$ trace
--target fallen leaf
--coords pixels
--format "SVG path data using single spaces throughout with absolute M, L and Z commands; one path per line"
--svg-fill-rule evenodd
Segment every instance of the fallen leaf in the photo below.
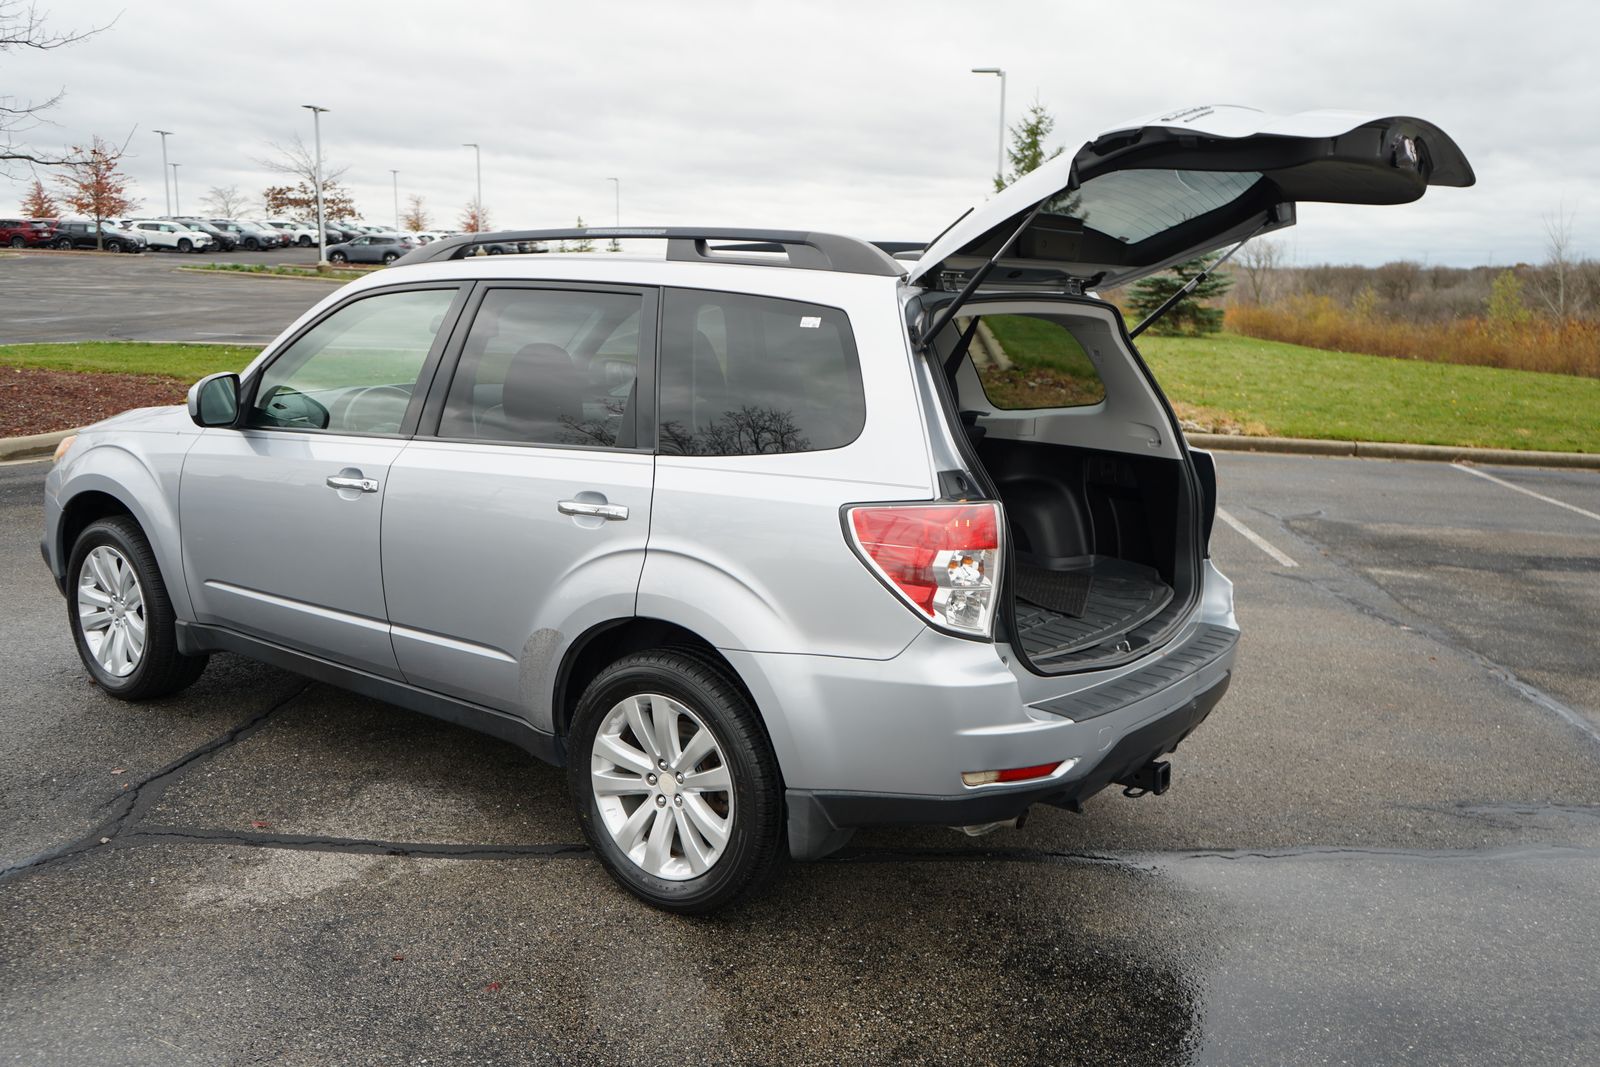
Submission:
M 124 768 L 117 768 L 109 772 L 113 775 L 120 775 L 126 772 Z
M 487 991 L 493 992 L 501 990 L 501 983 L 498 981 L 492 981 L 485 987 Z
M 402 955 L 396 954 L 391 957 L 393 961 L 404 961 L 405 957 Z
M 270 828 L 271 824 L 264 821 L 252 821 L 250 825 L 253 829 L 262 830 Z

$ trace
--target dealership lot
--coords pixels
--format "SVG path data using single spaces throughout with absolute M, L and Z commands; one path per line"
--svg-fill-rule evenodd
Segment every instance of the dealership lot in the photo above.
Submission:
M 226 656 L 179 699 L 131 706 L 104 699 L 84 678 L 37 546 L 43 463 L 0 467 L 0 716 L 0 1062 L 348 1061 L 553 1062 L 1103 1062 L 1593 1062 L 1600 1054 L 1590 983 L 1600 940 L 1600 688 L 1594 668 L 1594 620 L 1600 617 L 1600 475 L 1397 462 L 1219 454 L 1222 507 L 1212 554 L 1235 582 L 1244 637 L 1234 686 L 1209 723 L 1175 755 L 1172 793 L 1135 800 L 1103 793 L 1080 815 L 1036 809 L 1024 830 L 972 839 L 941 829 L 871 833 L 830 862 L 792 867 L 770 895 L 711 921 L 658 915 L 614 888 L 584 847 L 566 804 L 564 774 L 487 738 Z M 109 278 L 28 266 L 29 303 L 0 340 L 69 339 L 79 327 L 51 310 L 97 305 L 81 336 L 264 341 L 331 288 L 321 283 L 173 274 L 171 260 L 123 257 Z M 216 337 L 170 332 L 175 301 L 203 302 Z

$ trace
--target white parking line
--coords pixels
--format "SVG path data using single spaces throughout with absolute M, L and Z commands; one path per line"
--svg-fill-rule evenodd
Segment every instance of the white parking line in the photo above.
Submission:
M 1244 524 L 1225 509 L 1218 507 L 1216 513 L 1218 517 L 1282 566 L 1287 567 L 1298 567 L 1297 562 Z
M 1486 472 L 1457 463 L 1451 465 L 1459 470 L 1482 478 L 1504 487 L 1524 494 L 1539 500 L 1571 511 L 1600 522 L 1600 514 L 1582 508 L 1509 482 Z

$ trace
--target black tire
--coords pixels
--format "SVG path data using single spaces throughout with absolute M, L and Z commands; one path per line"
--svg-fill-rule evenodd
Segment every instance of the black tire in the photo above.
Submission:
M 778 764 L 758 712 L 737 682 L 714 659 L 693 649 L 671 648 L 632 654 L 609 666 L 591 682 L 580 699 L 567 738 L 569 787 L 584 835 L 613 878 L 626 890 L 655 907 L 680 914 L 707 914 L 761 890 L 779 870 L 786 855 L 783 786 Z M 599 811 L 590 778 L 594 740 L 606 716 L 624 697 L 660 693 L 686 706 L 706 724 L 722 749 L 732 782 L 733 820 L 726 849 L 704 874 L 680 881 L 654 876 L 633 861 L 614 840 Z
M 384 254 L 383 259 L 384 266 L 390 265 L 400 258 L 399 253 L 389 252 Z
M 306 235 L 302 235 L 298 237 L 296 244 L 300 247 L 309 247 L 314 243 L 310 237 Z
M 16 249 L 24 248 L 26 243 L 23 237 L 19 236 L 13 236 L 9 243 L 11 248 Z
M 247 237 L 244 242 L 244 247 L 248 250 L 255 251 L 260 249 L 260 243 L 256 238 L 252 237 Z
M 94 682 L 109 695 L 129 702 L 176 694 L 197 680 L 207 665 L 207 656 L 187 656 L 178 651 L 173 608 L 151 548 L 139 525 L 129 516 L 117 516 L 92 522 L 79 536 L 71 549 L 67 574 L 69 623 L 79 655 Z M 83 579 L 84 563 L 91 550 L 102 545 L 116 549 L 132 566 L 142 592 L 145 629 L 145 649 L 137 666 L 126 676 L 116 677 L 103 668 L 89 649 L 78 612 L 77 589 Z
M 73 246 L 70 238 L 61 238 L 54 243 L 54 247 L 59 250 L 71 250 Z
M 343 251 L 337 251 L 329 254 L 329 261 L 333 263 L 344 263 L 348 262 L 348 256 Z
M 120 253 L 122 249 L 121 243 L 115 239 L 104 242 L 104 251 L 112 253 Z
M 190 239 L 182 238 L 177 243 L 177 250 L 182 253 L 190 253 L 193 249 L 193 243 Z

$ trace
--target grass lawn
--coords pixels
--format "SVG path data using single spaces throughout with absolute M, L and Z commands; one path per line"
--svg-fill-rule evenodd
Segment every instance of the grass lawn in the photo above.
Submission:
M 1224 334 L 1206 338 L 1144 337 L 1139 345 L 1170 398 L 1187 413 L 1237 423 L 1251 432 L 1300 437 L 1589 452 L 1600 452 L 1600 379 L 1339 353 Z M 0 365 L 60 370 L 170 376 L 189 382 L 218 370 L 239 370 L 260 351 L 251 347 L 120 342 L 0 346 Z M 1077 352 L 1061 352 L 1063 362 L 1075 365 Z
M 1253 429 L 1283 436 L 1585 452 L 1600 452 L 1600 379 L 1334 352 L 1225 334 L 1206 338 L 1144 337 L 1137 343 L 1172 401 L 1227 416 Z
M 0 365 L 60 371 L 152 375 L 179 378 L 188 384 L 212 372 L 241 369 L 261 351 L 259 347 L 188 344 L 159 344 L 139 342 L 86 342 L 74 343 L 0 345 Z

